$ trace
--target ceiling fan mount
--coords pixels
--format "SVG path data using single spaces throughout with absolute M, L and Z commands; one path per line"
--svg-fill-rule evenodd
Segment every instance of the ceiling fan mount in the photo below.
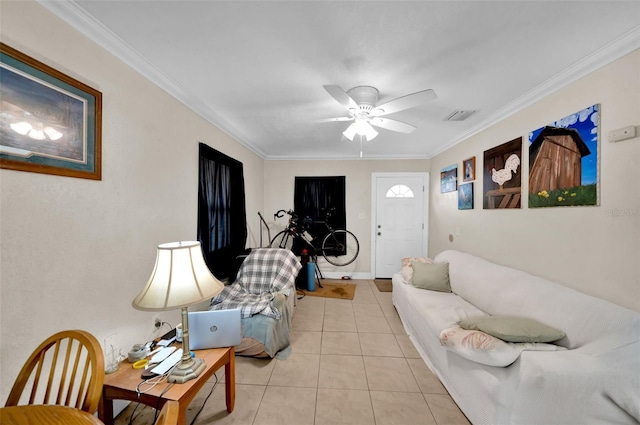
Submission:
M 348 90 L 346 93 L 357 103 L 359 111 L 369 113 L 375 106 L 378 100 L 379 95 L 379 91 L 375 87 L 369 86 L 358 86 Z M 351 113 L 351 107 L 350 110 Z

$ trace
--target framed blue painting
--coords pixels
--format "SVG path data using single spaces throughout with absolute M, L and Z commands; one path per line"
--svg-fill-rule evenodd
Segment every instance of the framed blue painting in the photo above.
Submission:
M 97 180 L 101 180 L 101 139 L 102 93 L 71 77 L 0 42 L 0 168 Z
M 458 168 L 456 164 L 443 168 L 441 171 L 440 178 L 441 188 L 441 193 L 445 193 L 455 191 L 457 190 L 457 172 Z
M 473 209 L 474 205 L 473 192 L 474 194 L 473 187 L 473 183 L 468 183 L 462 184 L 458 187 L 458 210 L 466 210 Z

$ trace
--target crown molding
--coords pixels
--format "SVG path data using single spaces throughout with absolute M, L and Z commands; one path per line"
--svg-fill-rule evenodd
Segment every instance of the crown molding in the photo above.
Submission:
M 321 161 L 351 161 L 349 160 L 358 161 L 369 160 L 373 161 L 396 160 L 427 160 L 430 158 L 425 155 L 368 155 L 363 151 L 363 157 L 359 157 L 359 153 L 355 153 L 350 156 L 342 156 L 338 155 L 334 156 L 321 156 L 315 157 L 296 155 L 298 156 L 273 155 L 269 155 L 264 158 L 265 160 L 274 161 Z
M 206 103 L 196 95 L 190 92 L 169 76 L 160 70 L 132 47 L 82 8 L 73 0 L 56 1 L 44 0 L 37 0 L 38 3 L 79 31 L 129 66 L 163 90 L 219 129 L 224 133 L 263 159 L 266 157 L 266 153 L 259 147 L 249 144 L 236 137 L 230 128 L 224 124 L 225 120 L 211 109 Z
M 275 160 L 318 159 L 348 159 L 327 157 L 321 158 L 289 157 L 268 154 L 261 148 L 241 139 L 233 129 L 199 97 L 187 91 L 173 79 L 161 71 L 109 29 L 79 6 L 74 0 L 55 1 L 45 0 L 36 0 L 44 7 L 101 46 L 216 127 L 242 145 L 263 159 Z M 388 156 L 368 159 L 430 159 L 531 105 L 585 76 L 635 50 L 640 49 L 640 25 L 633 28 L 615 40 L 575 63 L 560 73 L 496 111 L 484 120 L 437 150 L 424 155 L 398 157 Z
M 640 48 L 640 25 L 633 28 L 618 38 L 575 63 L 560 73 L 549 79 L 492 114 L 483 121 L 431 154 L 428 158 L 432 158 L 473 136 L 487 129 L 503 120 L 587 75 Z

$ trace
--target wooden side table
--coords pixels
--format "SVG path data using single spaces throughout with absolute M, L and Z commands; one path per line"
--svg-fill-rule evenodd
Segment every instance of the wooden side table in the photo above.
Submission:
M 138 394 L 136 388 L 141 381 L 141 369 L 133 369 L 130 363 L 126 362 L 121 363 L 117 371 L 105 376 L 102 395 L 98 410 L 98 417 L 107 425 L 113 424 L 113 399 L 121 399 L 143 403 L 154 408 L 161 409 L 168 400 L 176 400 L 179 405 L 179 424 L 185 424 L 186 410 L 192 400 L 207 381 L 223 364 L 225 368 L 225 388 L 227 412 L 231 413 L 234 409 L 235 399 L 235 353 L 233 347 L 193 351 L 196 357 L 204 359 L 206 368 L 199 377 L 181 384 L 170 384 L 166 382 L 157 385 L 144 393 Z

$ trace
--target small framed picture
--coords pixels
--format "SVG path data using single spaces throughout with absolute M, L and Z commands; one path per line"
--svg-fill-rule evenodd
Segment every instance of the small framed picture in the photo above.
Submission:
M 471 181 L 475 180 L 476 160 L 475 156 L 474 156 L 463 161 L 463 181 Z

